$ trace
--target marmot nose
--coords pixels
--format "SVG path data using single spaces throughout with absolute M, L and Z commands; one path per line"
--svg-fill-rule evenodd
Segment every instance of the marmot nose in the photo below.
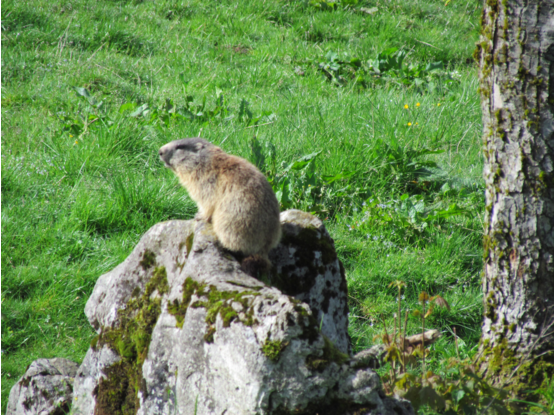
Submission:
M 169 160 L 168 154 L 170 153 L 166 150 L 168 149 L 161 148 L 159 151 L 159 155 L 161 160 L 165 163 L 168 164 Z

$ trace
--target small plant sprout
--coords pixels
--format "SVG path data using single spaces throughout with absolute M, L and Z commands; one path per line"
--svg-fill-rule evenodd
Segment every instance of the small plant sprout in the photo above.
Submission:
M 456 333 L 456 327 L 453 327 L 454 338 L 455 342 L 455 348 L 457 356 L 457 359 L 460 360 L 460 357 L 458 343 L 458 337 Z
M 403 330 L 403 322 L 401 318 L 401 304 L 402 298 L 401 294 L 402 290 L 406 285 L 403 281 L 397 280 L 390 283 L 388 287 L 397 287 L 398 291 L 397 299 L 398 305 L 398 311 L 394 315 L 394 332 L 393 336 L 389 336 L 383 315 L 382 319 L 384 326 L 384 333 L 381 338 L 386 348 L 386 353 L 385 360 L 391 362 L 391 367 L 389 377 L 385 383 L 386 388 L 393 392 L 400 375 L 405 374 L 407 364 L 414 361 L 413 352 L 413 347 L 406 339 L 406 331 L 409 311 L 405 312 L 404 325 Z M 399 373 L 397 373 L 397 360 L 399 363 Z
M 401 335 L 401 295 L 402 289 L 407 285 L 402 281 L 398 280 L 394 280 L 396 281 L 391 282 L 388 287 L 397 287 L 398 291 L 398 295 L 397 299 L 398 305 L 398 312 L 396 316 L 395 315 L 396 323 L 397 323 L 397 319 L 398 317 L 399 329 L 399 335 Z M 395 324 L 394 339 L 395 341 L 396 339 L 397 324 Z
M 554 413 L 555 407 L 554 400 L 554 381 L 553 377 L 550 378 L 548 374 L 544 374 L 545 378 L 545 386 L 539 389 L 534 393 L 540 398 L 540 402 L 534 402 L 519 400 L 511 400 L 514 402 L 524 404 L 537 410 L 531 411 L 523 413 L 526 415 L 530 414 L 531 415 L 541 413 L 550 414 Z
M 439 295 L 434 296 L 430 297 L 426 292 L 420 292 L 418 300 L 422 307 L 422 311 L 417 309 L 413 311 L 413 315 L 421 317 L 422 325 L 422 339 L 421 348 L 420 352 L 422 357 L 422 384 L 425 385 L 426 381 L 426 355 L 429 354 L 429 349 L 425 349 L 425 323 L 426 319 L 433 313 L 434 307 L 434 303 L 439 306 L 445 307 L 450 311 L 450 307 L 445 299 Z

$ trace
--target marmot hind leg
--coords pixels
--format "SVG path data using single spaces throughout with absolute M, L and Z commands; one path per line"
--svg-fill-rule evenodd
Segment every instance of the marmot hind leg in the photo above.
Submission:
M 240 263 L 240 267 L 243 272 L 252 277 L 265 282 L 272 268 L 271 262 L 265 257 L 261 255 L 257 254 L 245 255 L 240 252 L 230 250 L 224 247 L 221 247 L 224 251 L 232 256 Z
M 272 266 L 269 260 L 260 255 L 256 254 L 254 255 L 250 255 L 242 259 L 241 264 L 241 268 L 246 274 L 259 280 L 266 280 Z

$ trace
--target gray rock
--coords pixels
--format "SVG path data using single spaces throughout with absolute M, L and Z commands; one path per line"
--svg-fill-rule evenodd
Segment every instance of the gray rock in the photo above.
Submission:
M 350 338 L 348 334 L 348 296 L 347 285 L 344 268 L 336 254 L 334 243 L 321 220 L 311 214 L 297 210 L 289 210 L 281 213 L 282 235 L 281 243 L 269 253 L 270 259 L 276 268 L 276 273 L 270 277 L 270 284 L 280 289 L 283 293 L 294 297 L 310 306 L 313 315 L 321 328 L 322 332 L 344 353 L 351 354 Z
M 386 354 L 385 345 L 381 344 L 372 346 L 370 349 L 363 350 L 352 357 L 349 363 L 352 368 L 368 368 L 375 369 L 379 368 L 383 364 L 384 358 Z
M 117 352 L 105 345 L 99 349 L 90 347 L 75 377 L 75 381 L 73 387 L 73 414 L 77 415 L 84 414 L 93 414 L 96 403 L 96 397 L 98 394 L 98 387 L 101 382 L 106 376 L 103 370 L 113 367 L 117 363 L 121 361 L 121 359 Z
M 61 415 L 69 412 L 72 400 L 72 386 L 79 364 L 62 358 L 39 359 L 31 363 L 25 374 L 11 389 L 6 414 L 11 415 Z
M 159 224 L 148 231 L 128 258 L 112 271 L 100 277 L 86 307 L 86 315 L 99 334 L 88 353 L 75 380 L 73 412 L 77 414 L 111 414 L 124 407 L 140 414 L 250 414 L 305 413 L 348 414 L 355 410 L 362 414 L 412 414 L 412 409 L 402 402 L 385 398 L 378 375 L 368 368 L 352 367 L 350 363 L 350 345 L 347 330 L 347 291 L 344 273 L 330 238 L 321 221 L 303 212 L 290 211 L 282 213 L 283 241 L 270 255 L 275 268 L 262 282 L 243 273 L 237 260 L 220 249 L 210 225 L 193 221 L 172 221 Z

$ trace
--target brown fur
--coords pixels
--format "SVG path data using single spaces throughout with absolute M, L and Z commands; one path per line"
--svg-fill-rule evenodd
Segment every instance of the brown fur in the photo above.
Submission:
M 259 255 L 250 255 L 240 261 L 241 265 L 241 269 L 247 274 L 258 279 L 262 279 L 267 276 L 271 269 L 268 259 L 263 257 Z
M 200 138 L 193 138 L 173 141 L 163 146 L 159 152 L 161 159 L 177 176 L 199 208 L 198 218 L 212 224 L 215 232 L 222 246 L 232 251 L 241 253 L 246 256 L 251 255 L 259 255 L 267 261 L 268 253 L 279 241 L 281 230 L 279 218 L 279 205 L 272 189 L 265 177 L 257 168 L 244 159 L 224 153 L 220 148 Z

